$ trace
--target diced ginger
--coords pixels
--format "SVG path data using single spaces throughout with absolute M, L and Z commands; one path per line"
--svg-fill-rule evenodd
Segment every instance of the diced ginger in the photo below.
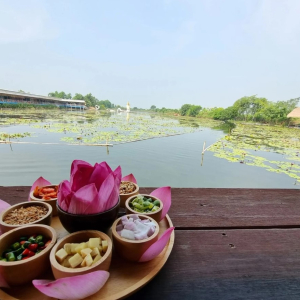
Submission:
M 100 253 L 103 251 L 101 250 L 103 250 L 101 245 L 100 244 L 98 248 Z
M 64 250 L 68 253 L 68 255 L 72 254 L 72 244 L 68 243 L 67 242 L 64 246 Z
M 94 258 L 93 263 L 93 265 L 101 259 L 103 257 L 99 254 Z
M 86 248 L 82 250 L 81 251 L 80 253 L 83 258 L 84 258 L 93 251 L 91 250 L 93 249 L 87 248 Z
M 89 254 L 85 257 L 86 265 L 87 267 L 91 266 L 93 262 L 93 260 L 90 254 Z
M 107 240 L 102 240 L 102 251 L 105 253 L 106 252 L 108 247 L 108 243 Z
M 79 247 L 79 243 L 71 243 L 71 252 L 72 254 L 76 254 L 77 253 L 75 249 L 77 248 L 78 245 Z
M 80 251 L 84 249 L 86 248 L 87 248 L 87 247 L 86 243 L 80 243 L 75 249 L 76 252 L 78 253 L 82 252 Z
M 69 268 L 71 267 L 70 263 L 69 262 L 69 258 L 73 257 L 71 256 L 67 256 L 64 260 L 62 264 L 62 266 Z
M 76 253 L 76 254 L 72 256 L 69 260 L 70 265 L 73 269 L 74 268 L 81 264 L 83 260 L 83 259 L 80 254 Z
M 101 239 L 99 238 L 90 238 L 88 242 L 88 247 L 90 248 L 94 248 L 99 247 L 100 243 L 101 243 Z
M 68 255 L 68 254 L 63 248 L 61 249 L 60 250 L 56 252 L 55 256 L 58 262 L 61 264 Z
M 100 254 L 99 249 L 97 248 L 93 248 L 92 252 L 90 253 L 92 257 L 93 257 Z

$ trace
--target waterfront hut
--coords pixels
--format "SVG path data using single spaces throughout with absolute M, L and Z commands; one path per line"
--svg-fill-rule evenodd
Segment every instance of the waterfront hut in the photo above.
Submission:
M 20 104 L 30 104 L 43 106 L 48 105 L 53 105 L 58 107 L 76 109 L 86 109 L 85 102 L 84 100 L 63 99 L 52 97 L 32 94 L 12 91 L 0 89 L 0 109 L 3 104 L 9 104 L 13 105 Z
M 288 124 L 293 126 L 297 125 L 300 125 L 300 107 L 298 107 L 296 108 L 286 116 L 289 118 L 293 118 L 293 120 Z

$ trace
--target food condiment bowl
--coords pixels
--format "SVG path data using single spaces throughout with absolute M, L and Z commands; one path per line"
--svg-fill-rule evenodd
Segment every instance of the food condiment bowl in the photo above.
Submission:
M 163 202 L 159 199 L 151 195 L 144 194 L 140 194 L 141 196 L 153 199 L 155 202 L 155 200 L 159 200 L 160 202 L 160 207 L 157 211 L 153 212 L 146 213 L 138 212 L 132 209 L 129 204 L 131 202 L 138 196 L 136 195 L 135 195 L 127 199 L 125 203 L 126 214 L 135 214 L 144 215 L 148 216 L 152 218 L 157 222 L 159 223 L 161 219 L 163 206 Z
M 100 213 L 92 214 L 81 215 L 77 214 L 72 214 L 65 211 L 57 204 L 57 210 L 60 221 L 65 229 L 70 233 L 83 230 L 98 230 L 104 232 L 108 231 L 108 230 L 116 219 L 118 215 L 119 208 L 120 202 L 120 198 L 118 202 L 113 208 L 106 211 Z
M 157 222 L 149 216 L 138 214 L 138 216 L 141 220 L 148 219 L 156 224 L 156 229 L 152 236 L 148 237 L 147 239 L 139 240 L 134 240 L 126 239 L 120 236 L 116 229 L 117 225 L 121 222 L 121 218 L 119 218 L 113 223 L 112 228 L 112 236 L 114 247 L 118 254 L 124 258 L 131 261 L 138 262 L 144 252 L 154 243 L 158 240 L 159 234 L 159 226 Z
M 35 201 L 36 202 L 28 201 L 27 202 L 23 202 L 12 206 L 3 211 L 0 215 L 0 229 L 2 233 L 4 233 L 13 229 L 14 229 L 28 225 L 37 224 L 42 224 L 50 226 L 52 218 L 52 206 L 49 204 L 45 202 Z M 7 216 L 15 210 L 17 209 L 30 207 L 31 206 L 36 206 L 45 207 L 48 211 L 46 215 L 45 215 L 41 218 L 35 221 L 26 224 L 20 225 L 11 225 L 9 224 L 4 221 L 6 217 Z
M 46 272 L 50 269 L 49 255 L 52 248 L 56 242 L 57 237 L 56 232 L 52 227 L 44 225 L 29 225 L 14 229 L 1 235 L 0 238 L 0 254 L 2 257 L 2 253 L 14 243 L 21 237 L 25 236 L 29 236 L 39 234 L 43 235 L 47 239 L 51 241 L 47 247 L 39 253 L 27 259 L 18 261 L 4 261 L 0 260 L 0 273 L 3 280 L 10 286 L 15 286 L 24 284 L 30 282 L 34 279 L 38 279 Z
M 31 191 L 30 194 L 30 200 L 32 201 L 36 201 L 45 202 L 51 205 L 52 207 L 53 212 L 53 216 L 57 216 L 57 212 L 56 208 L 57 198 L 56 198 L 49 200 L 45 200 L 38 198 L 33 195 L 34 191 Z M 45 186 L 39 188 L 44 188 L 48 187 L 50 188 L 58 186 L 56 185 L 49 185 Z
M 86 231 L 81 231 L 73 233 L 59 240 L 52 250 L 50 254 L 50 261 L 53 274 L 56 280 L 57 279 L 65 277 L 70 277 L 78 275 L 82 275 L 91 272 L 102 270 L 108 271 L 110 266 L 112 254 L 112 242 L 110 238 L 104 233 L 99 231 L 93 230 L 84 230 Z M 97 238 L 99 237 L 108 242 L 108 247 L 106 252 L 99 261 L 98 261 L 93 265 L 89 267 L 84 267 L 70 268 L 62 266 L 57 260 L 55 256 L 56 252 L 62 248 L 63 248 L 66 243 L 80 243 L 87 242 L 91 238 Z
M 127 199 L 135 195 L 138 195 L 139 191 L 139 186 L 136 184 L 132 182 L 126 181 L 121 181 L 121 187 L 123 183 L 126 184 L 126 183 L 130 183 L 134 185 L 135 186 L 135 190 L 133 192 L 124 194 L 120 194 L 120 207 L 125 208 L 125 203 Z

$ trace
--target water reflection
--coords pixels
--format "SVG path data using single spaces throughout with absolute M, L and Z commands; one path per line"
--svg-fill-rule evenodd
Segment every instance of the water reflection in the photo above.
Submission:
M 222 130 L 225 134 L 229 134 L 230 136 L 232 129 L 234 129 L 236 126 L 236 124 L 232 122 L 226 121 L 225 122 L 217 126 L 213 127 L 213 129 L 218 130 Z

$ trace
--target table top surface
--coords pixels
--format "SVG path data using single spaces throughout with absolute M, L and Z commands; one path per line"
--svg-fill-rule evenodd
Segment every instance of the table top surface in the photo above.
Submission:
M 162 299 L 201 299 L 205 300 L 234 299 L 300 299 L 300 190 L 286 189 L 236 189 L 172 188 L 172 205 L 169 214 L 175 227 L 175 242 L 173 250 L 166 264 L 157 276 L 148 285 L 127 299 L 157 299 L 158 295 Z M 12 205 L 27 200 L 30 187 L 0 187 L 0 199 L 6 201 Z M 140 188 L 141 193 L 149 193 L 155 188 Z

